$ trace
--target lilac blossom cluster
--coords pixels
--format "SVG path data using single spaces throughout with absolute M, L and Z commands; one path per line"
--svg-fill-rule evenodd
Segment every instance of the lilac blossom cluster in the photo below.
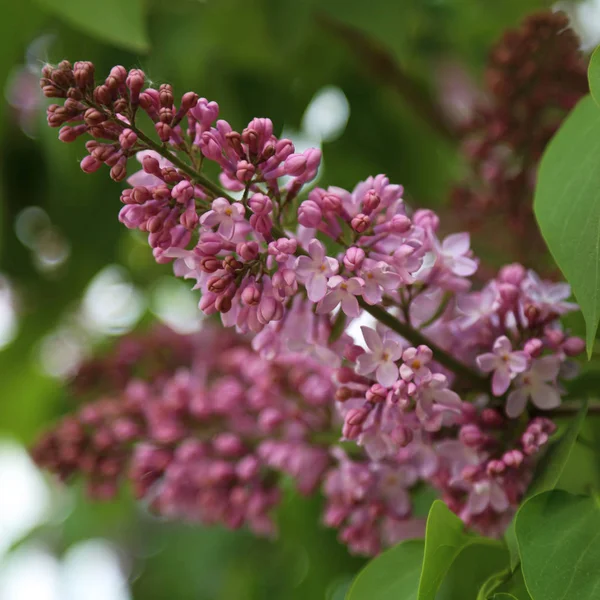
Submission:
M 291 474 L 307 494 L 321 484 L 326 499 L 325 522 L 340 529 L 340 537 L 355 552 L 372 554 L 423 526 L 413 515 L 410 490 L 421 484 L 432 485 L 464 521 L 487 534 L 499 534 L 511 517 L 530 480 L 537 456 L 555 426 L 536 412 L 558 408 L 561 402 L 560 379 L 573 375 L 573 357 L 583 351 L 583 341 L 564 332 L 558 318 L 577 307 L 569 301 L 569 285 L 544 281 L 518 263 L 506 266 L 481 289 L 473 291 L 471 278 L 478 268 L 467 232 L 440 237 L 438 216 L 429 210 L 410 211 L 403 201 L 403 189 L 383 175 L 368 178 L 353 189 L 307 187 L 319 172 L 320 152 L 315 149 L 296 154 L 292 141 L 275 137 L 270 119 L 253 119 L 240 134 L 219 117 L 218 105 L 188 91 L 177 105 L 170 85 L 144 89 L 145 75 L 139 70 L 114 67 L 103 84 L 95 85 L 93 64 L 65 62 L 44 68 L 42 82 L 45 95 L 66 100 L 47 109 L 50 126 L 61 127 L 60 140 L 70 142 L 84 134 L 91 135 L 81 169 L 91 173 L 106 163 L 114 180 L 126 180 L 128 160 L 140 161 L 142 168 L 129 176 L 119 219 L 126 227 L 146 232 L 157 262 L 173 262 L 174 274 L 194 281 L 201 294 L 199 308 L 207 315 L 219 313 L 223 324 L 249 336 L 253 350 L 224 353 L 215 345 L 210 356 L 155 388 L 139 381 L 116 405 L 129 407 L 128 393 L 133 393 L 142 428 L 132 461 L 133 482 L 164 514 L 200 516 L 204 522 L 248 523 L 256 531 L 270 530 L 267 515 L 277 496 L 270 472 Z M 60 454 L 53 455 L 55 437 L 37 452 L 38 460 L 62 474 Z M 379 323 L 363 326 L 361 339 L 352 340 L 347 331 L 357 319 L 370 316 Z M 225 374 L 224 389 L 212 395 L 211 363 Z M 141 111 L 154 122 L 153 136 L 140 131 L 135 121 Z M 202 174 L 207 161 L 218 165 L 220 186 Z M 284 387 L 271 369 L 290 370 Z M 293 376 L 309 364 L 319 377 Z M 205 414 L 196 407 L 199 398 L 209 398 Z M 245 464 L 257 465 L 247 481 Z M 331 434 L 323 444 L 315 441 L 324 431 Z M 227 515 L 210 511 L 234 507 Z M 83 413 L 76 420 L 84 433 Z M 339 442 L 353 449 L 343 454 Z M 106 450 L 95 447 L 96 459 Z
M 281 496 L 279 481 L 283 474 L 293 478 L 300 493 L 314 493 L 331 461 L 327 442 L 318 439 L 332 431 L 334 411 L 331 401 L 335 388 L 329 368 L 312 359 L 299 355 L 290 355 L 274 361 L 266 361 L 253 351 L 247 341 L 229 332 L 208 328 L 196 337 L 171 336 L 192 350 L 187 360 L 165 377 L 164 371 L 158 369 L 144 380 L 132 376 L 122 387 L 85 403 L 39 440 L 32 452 L 38 464 L 55 472 L 65 481 L 82 474 L 92 497 L 102 499 L 113 497 L 121 482 L 128 481 L 137 497 L 144 500 L 152 510 L 164 516 L 211 524 L 221 523 L 233 529 L 245 525 L 259 535 L 270 535 L 276 530 L 270 514 Z M 145 339 L 165 339 L 163 331 L 155 331 Z M 124 339 L 116 353 L 131 346 L 131 339 Z M 159 348 L 155 344 L 152 354 L 159 355 Z

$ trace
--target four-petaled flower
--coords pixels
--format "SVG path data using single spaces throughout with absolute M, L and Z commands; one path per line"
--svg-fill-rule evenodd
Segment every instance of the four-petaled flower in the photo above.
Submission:
M 224 198 L 216 198 L 212 203 L 212 209 L 203 214 L 200 220 L 201 224 L 208 227 L 213 227 L 218 225 L 218 232 L 224 237 L 228 239 L 232 239 L 235 229 L 235 223 L 244 219 L 245 212 L 244 207 L 241 203 L 236 202 L 231 204 Z
M 398 368 L 395 363 L 402 356 L 402 347 L 397 341 L 386 336 L 382 337 L 373 329 L 362 325 L 361 330 L 366 343 L 370 351 L 360 355 L 357 360 L 356 372 L 361 375 L 368 375 L 375 371 L 376 382 L 385 387 L 391 387 L 398 379 Z
M 368 264 L 361 269 L 361 275 L 365 282 L 363 296 L 366 302 L 371 305 L 378 304 L 382 299 L 384 291 L 392 291 L 397 289 L 400 285 L 402 281 L 400 275 L 390 268 L 388 264 L 382 261 L 373 264 L 371 260 Z
M 436 253 L 440 258 L 446 268 L 454 274 L 460 277 L 467 277 L 473 274 L 477 269 L 478 265 L 476 261 L 468 256 L 470 249 L 470 237 L 468 233 L 458 233 L 447 236 L 441 244 L 436 241 Z
M 505 336 L 500 336 L 494 343 L 492 353 L 486 353 L 478 356 L 476 360 L 479 367 L 483 372 L 494 372 L 492 379 L 492 391 L 495 396 L 500 396 L 506 392 L 509 386 L 511 381 L 517 374 L 522 373 L 527 369 L 529 358 L 525 352 L 521 351 L 512 351 L 512 346 L 510 340 Z
M 329 279 L 328 284 L 329 290 L 323 299 L 318 303 L 317 310 L 318 314 L 328 313 L 332 311 L 341 303 L 341 307 L 344 313 L 350 317 L 357 317 L 360 313 L 360 308 L 356 296 L 361 295 L 364 287 L 364 282 L 361 278 L 355 277 L 349 279 L 336 275 Z
M 548 410 L 558 407 L 561 402 L 560 394 L 554 384 L 559 372 L 560 365 L 556 356 L 547 356 L 534 360 L 529 370 L 518 376 L 515 382 L 516 389 L 511 392 L 507 398 L 506 413 L 510 418 L 517 418 L 524 410 L 529 396 L 537 408 Z
M 336 259 L 326 256 L 324 246 L 318 240 L 314 239 L 310 241 L 308 248 L 309 256 L 302 256 L 297 259 L 295 269 L 300 281 L 305 284 L 308 297 L 312 302 L 317 302 L 323 299 L 327 292 L 327 282 L 328 278 L 337 273 L 340 265 Z
M 402 356 L 403 363 L 400 368 L 400 375 L 404 381 L 410 381 L 414 379 L 416 383 L 426 380 L 431 377 L 431 372 L 426 365 L 430 362 L 433 356 L 432 350 L 427 345 L 421 345 L 416 348 L 412 347 L 406 349 Z

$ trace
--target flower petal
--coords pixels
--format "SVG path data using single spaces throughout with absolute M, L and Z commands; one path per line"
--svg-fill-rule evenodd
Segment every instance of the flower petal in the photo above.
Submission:
M 516 418 L 521 415 L 525 408 L 528 396 L 527 390 L 521 388 L 511 392 L 508 397 L 505 409 L 506 414 L 510 418 Z
M 492 393 L 496 396 L 500 396 L 505 393 L 508 388 L 510 384 L 511 378 L 510 371 L 504 366 L 503 366 L 496 369 L 493 376 L 492 381 Z
M 541 384 L 534 387 L 531 391 L 532 402 L 539 408 L 545 410 L 549 410 L 558 407 L 561 403 L 561 398 L 559 392 L 555 387 L 548 384 Z
M 313 273 L 308 279 L 305 285 L 308 297 L 313 302 L 318 302 L 324 298 L 327 292 L 327 279 L 322 273 Z
M 370 327 L 365 326 L 361 326 L 361 331 L 366 344 L 369 349 L 374 353 L 381 353 L 383 349 L 383 343 L 379 335 L 376 330 Z
M 398 379 L 398 367 L 392 362 L 388 362 L 380 364 L 376 371 L 376 377 L 379 384 L 385 387 L 391 387 Z
M 444 254 L 455 257 L 463 255 L 470 249 L 470 237 L 469 233 L 464 232 L 449 235 L 443 240 L 442 247 Z

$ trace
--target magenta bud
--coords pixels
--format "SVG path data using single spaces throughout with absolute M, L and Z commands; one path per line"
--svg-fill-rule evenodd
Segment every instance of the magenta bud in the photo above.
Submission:
M 539 357 L 543 350 L 543 343 L 540 339 L 532 338 L 526 342 L 523 349 L 530 357 L 534 358 Z
M 346 268 L 350 271 L 354 271 L 360 268 L 362 265 L 366 255 L 363 249 L 353 246 L 348 249 L 344 255 L 343 262 Z
M 302 154 L 292 154 L 286 158 L 284 163 L 285 173 L 290 176 L 295 177 L 303 175 L 306 170 L 307 165 L 307 161 L 306 157 Z
M 485 441 L 485 437 L 481 431 L 476 425 L 472 424 L 468 424 L 461 427 L 459 434 L 459 440 L 465 445 L 469 447 L 476 448 L 480 446 Z
M 224 293 L 231 283 L 233 279 L 232 275 L 228 273 L 224 273 L 226 274 L 214 276 L 209 279 L 207 283 L 207 289 L 212 292 L 218 294 Z
M 180 108 L 180 112 L 186 113 L 196 105 L 198 101 L 198 95 L 194 92 L 186 92 L 182 97 Z
M 261 299 L 261 293 L 259 289 L 255 286 L 251 284 L 246 287 L 243 291 L 241 295 L 242 302 L 248 306 L 255 306 L 259 304 Z
M 244 445 L 238 436 L 230 432 L 223 432 L 214 437 L 212 444 L 214 449 L 220 454 L 227 457 L 234 457 L 242 455 L 244 453 L 245 449 Z
M 158 136 L 163 142 L 167 142 L 170 138 L 172 133 L 172 129 L 167 123 L 163 122 L 159 122 L 155 124 L 155 128 Z
M 552 348 L 557 349 L 562 345 L 565 340 L 565 334 L 561 331 L 557 329 L 546 328 L 544 331 L 544 335 L 548 343 Z
M 369 214 L 374 211 L 379 207 L 381 201 L 379 195 L 373 190 L 369 190 L 365 195 L 363 202 L 363 211 L 365 214 Z
M 497 279 L 501 282 L 511 284 L 515 286 L 520 286 L 526 274 L 526 270 L 521 264 L 517 263 L 512 263 L 501 268 L 501 270 L 499 271 Z
M 119 144 L 123 150 L 128 150 L 132 148 L 136 144 L 138 137 L 136 133 L 130 129 L 126 129 L 119 135 Z
M 115 88 L 124 83 L 125 83 L 127 76 L 127 70 L 122 66 L 119 65 L 112 68 L 108 77 L 105 83 L 109 88 Z
M 500 412 L 491 408 L 487 408 L 482 411 L 481 415 L 481 419 L 485 425 L 492 427 L 501 427 L 505 422 L 504 418 Z
M 126 178 L 127 174 L 127 158 L 123 156 L 118 159 L 115 165 L 111 167 L 110 173 L 110 177 L 115 181 L 121 181 Z
M 512 468 L 517 468 L 523 463 L 524 457 L 521 451 L 514 449 L 506 452 L 503 456 L 502 460 L 507 467 Z
M 161 175 L 161 170 L 159 162 L 155 157 L 151 156 L 145 156 L 142 161 L 142 167 L 144 172 L 160 177 Z
M 322 196 L 321 201 L 322 210 L 326 212 L 331 212 L 339 214 L 342 208 L 342 203 L 340 197 L 335 194 L 327 193 Z
M 510 283 L 500 283 L 498 286 L 498 291 L 501 299 L 506 306 L 513 306 L 519 298 L 519 288 L 514 285 Z
M 367 401 L 375 403 L 384 402 L 387 396 L 388 389 L 378 383 L 373 385 L 366 391 L 366 397 Z
M 358 359 L 358 357 L 365 353 L 365 351 L 362 347 L 355 344 L 351 344 L 346 346 L 344 350 L 344 358 L 349 361 L 353 363 Z
M 407 216 L 403 215 L 394 215 L 389 223 L 389 231 L 393 233 L 403 234 L 407 232 L 412 228 L 412 224 L 411 220 Z
M 130 91 L 136 102 L 143 87 L 145 82 L 145 75 L 143 71 L 139 69 L 131 69 L 126 79 L 126 84 Z
M 498 475 L 504 472 L 506 468 L 506 464 L 501 460 L 491 460 L 487 463 L 486 470 L 487 474 L 490 476 Z
M 313 200 L 306 200 L 298 207 L 298 221 L 302 226 L 310 228 L 315 228 L 321 223 L 322 217 L 322 213 L 320 208 Z
M 413 217 L 413 224 L 418 227 L 422 228 L 428 231 L 436 232 L 439 227 L 439 217 L 432 211 L 428 209 L 421 209 L 416 211 Z
M 248 242 L 239 242 L 236 248 L 236 253 L 245 261 L 251 261 L 255 259 L 258 254 L 259 250 L 258 242 L 252 241 Z
M 251 210 L 257 215 L 266 215 L 272 211 L 273 205 L 271 199 L 267 196 L 261 193 L 257 193 L 250 198 L 248 203 Z
M 237 163 L 236 172 L 236 178 L 241 182 L 246 183 L 252 180 L 255 173 L 255 168 L 252 164 L 245 160 L 242 160 Z
M 171 192 L 172 197 L 176 199 L 180 204 L 186 204 L 193 199 L 194 195 L 194 188 L 192 184 L 187 180 L 183 180 L 175 185 L 172 189 Z
M 582 353 L 585 349 L 585 342 L 582 338 L 576 337 L 569 337 L 563 344 L 562 348 L 566 355 L 571 357 L 576 356 Z
M 472 482 L 479 475 L 480 469 L 478 465 L 467 465 L 462 469 L 460 474 L 461 478 L 468 482 Z
M 82 170 L 86 173 L 92 173 L 98 170 L 102 166 L 102 162 L 90 155 L 88 155 L 81 161 L 80 166 Z
M 352 219 L 351 224 L 352 229 L 358 233 L 363 233 L 370 227 L 371 221 L 369 217 L 364 214 L 360 213 Z
M 65 126 L 60 129 L 59 134 L 59 140 L 66 143 L 70 143 L 74 141 L 81 135 L 87 131 L 88 127 L 85 125 L 79 125 L 74 127 L 70 126 Z
M 202 257 L 200 261 L 200 267 L 203 272 L 209 273 L 213 273 L 222 268 L 222 261 L 212 256 L 208 256 L 206 257 Z
M 295 150 L 293 142 L 290 140 L 285 138 L 280 140 L 276 143 L 275 150 L 275 156 L 278 162 L 285 161 L 289 156 L 293 154 Z

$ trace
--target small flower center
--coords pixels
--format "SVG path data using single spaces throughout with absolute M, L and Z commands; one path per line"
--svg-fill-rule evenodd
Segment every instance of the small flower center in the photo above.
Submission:
M 231 208 L 226 208 L 224 212 L 226 216 L 231 216 L 233 211 L 232 210 Z
M 382 360 L 384 361 L 388 361 L 389 359 L 389 353 L 387 352 L 383 352 L 382 356 Z
M 421 363 L 419 359 L 415 359 L 412 364 L 412 366 L 414 369 L 418 369 L 421 367 Z
M 326 266 L 323 264 L 321 264 L 319 268 L 320 271 L 323 272 L 326 270 Z
M 347 285 L 346 283 L 342 283 L 340 286 L 341 289 L 343 290 L 347 290 Z
M 373 279 L 374 277 L 375 276 L 371 273 L 368 273 L 367 276 L 368 279 Z

